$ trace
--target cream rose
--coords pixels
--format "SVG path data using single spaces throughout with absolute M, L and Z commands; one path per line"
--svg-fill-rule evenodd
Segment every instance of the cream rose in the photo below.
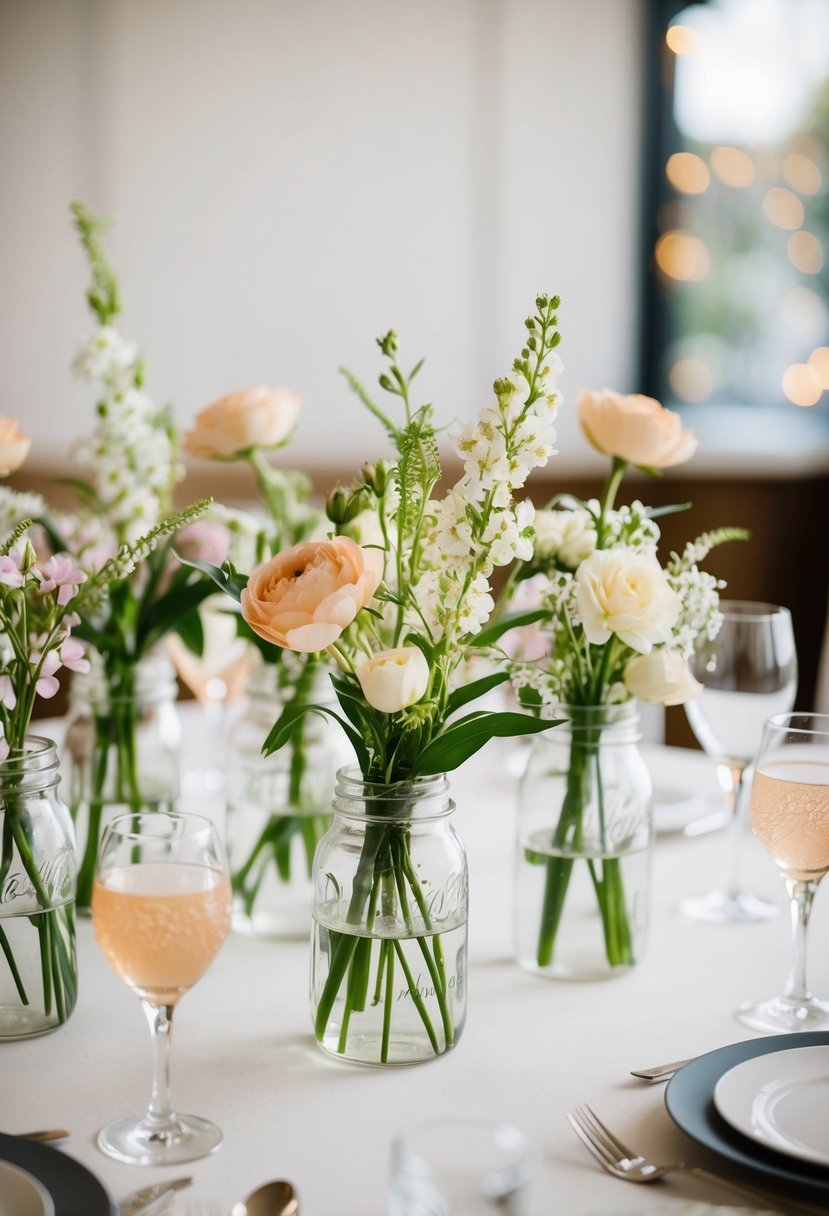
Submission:
M 597 392 L 583 390 L 576 403 L 581 425 L 587 439 L 595 448 L 606 455 L 618 457 L 634 465 L 655 468 L 664 468 L 687 461 L 696 451 L 698 443 L 692 431 L 683 428 L 679 414 L 662 406 L 655 399 L 640 395 L 623 395 L 607 389 Z
M 0 476 L 5 476 L 13 472 L 21 466 L 28 455 L 31 444 L 31 439 L 22 435 L 16 419 L 9 417 L 0 417 Z
M 294 425 L 300 406 L 300 399 L 288 390 L 280 387 L 272 389 L 261 385 L 242 390 L 219 399 L 196 414 L 193 428 L 184 435 L 184 447 L 191 455 L 209 459 L 228 459 L 254 448 L 268 449 L 278 446 L 286 439 Z
M 557 558 L 565 565 L 575 569 L 596 547 L 596 532 L 592 517 L 582 508 L 571 510 L 536 510 L 534 521 L 535 539 L 534 552 L 543 557 Z
M 671 589 L 666 576 L 655 557 L 621 548 L 596 551 L 581 563 L 575 574 L 577 606 L 587 638 L 593 644 L 605 644 L 613 634 L 637 652 L 648 654 L 653 646 L 668 641 L 681 608 L 679 596 Z
M 372 707 L 388 714 L 397 713 L 420 700 L 428 687 L 430 672 L 428 661 L 421 650 L 415 646 L 405 646 L 400 648 L 381 651 L 356 667 L 356 674 L 365 698 Z
M 339 537 L 332 540 L 304 543 L 283 551 L 254 571 L 241 595 L 241 614 L 253 630 L 265 640 L 281 647 L 305 653 L 320 651 L 335 641 L 372 597 L 380 582 L 383 570 L 383 553 L 376 549 L 363 549 L 348 538 Z
M 659 647 L 648 654 L 636 655 L 628 664 L 624 673 L 624 683 L 627 690 L 634 696 L 642 700 L 669 706 L 681 705 L 699 696 L 703 690 L 703 686 L 693 676 L 686 661 L 680 653 Z

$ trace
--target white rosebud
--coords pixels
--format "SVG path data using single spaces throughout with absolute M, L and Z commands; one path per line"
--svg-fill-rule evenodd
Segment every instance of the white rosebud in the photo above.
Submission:
M 388 714 L 397 713 L 420 700 L 428 686 L 430 674 L 428 661 L 421 650 L 413 645 L 379 652 L 356 668 L 356 674 L 365 698 L 372 707 Z
M 596 543 L 595 525 L 590 514 L 583 507 L 572 510 L 538 510 L 535 515 L 535 542 L 534 551 L 541 557 L 557 558 L 565 565 L 574 569 L 594 551 Z
M 597 550 L 581 563 L 576 572 L 576 604 L 588 640 L 594 644 L 605 644 L 613 634 L 631 648 L 643 654 L 650 653 L 652 646 L 669 641 L 672 629 L 679 616 L 681 605 L 679 597 L 670 587 L 667 576 L 654 556 L 620 548 L 605 550 Z
M 644 701 L 670 706 L 683 704 L 699 696 L 703 690 L 703 686 L 693 676 L 683 656 L 676 651 L 659 648 L 648 653 L 635 656 L 628 664 L 624 673 L 624 685 L 630 694 Z

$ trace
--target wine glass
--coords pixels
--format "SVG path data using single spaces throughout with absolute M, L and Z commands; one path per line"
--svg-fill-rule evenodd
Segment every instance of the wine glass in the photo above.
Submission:
M 153 1042 L 154 1069 L 150 1104 L 144 1117 L 130 1117 L 103 1127 L 96 1141 L 103 1152 L 122 1161 L 158 1166 L 193 1160 L 214 1151 L 223 1139 L 219 1127 L 197 1116 L 175 1114 L 171 1104 L 169 1082 L 169 1051 L 173 1012 L 180 998 L 198 981 L 226 939 L 230 922 L 231 894 L 226 855 L 213 823 L 203 816 L 189 813 L 145 812 L 121 814 L 112 820 L 102 838 L 92 898 L 92 918 L 96 938 L 110 966 L 140 998 Z
M 743 826 L 742 805 L 745 775 L 759 747 L 765 720 L 774 714 L 789 711 L 794 704 L 797 682 L 797 661 L 791 614 L 786 607 L 747 601 L 721 601 L 722 627 L 714 640 L 702 642 L 691 664 L 694 675 L 704 686 L 701 696 L 685 704 L 686 716 L 702 749 L 715 760 L 719 782 L 726 796 L 729 810 L 730 870 L 724 885 L 702 896 L 685 899 L 680 906 L 682 914 L 689 919 L 714 923 L 758 922 L 777 915 L 779 906 L 740 888 L 739 857 Z
M 791 903 L 794 944 L 794 963 L 782 996 L 758 1003 L 744 1003 L 737 1013 L 741 1021 L 755 1029 L 776 1033 L 829 1028 L 829 1003 L 817 1000 L 809 991 L 806 980 L 806 950 L 809 915 L 818 884 L 829 869 L 829 714 L 795 713 L 772 716 L 765 727 L 752 790 L 751 806 L 753 830 L 782 872 Z

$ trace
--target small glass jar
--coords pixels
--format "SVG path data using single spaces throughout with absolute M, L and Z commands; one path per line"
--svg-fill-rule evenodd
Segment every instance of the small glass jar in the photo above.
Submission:
M 389 785 L 365 780 L 356 766 L 339 770 L 333 803 L 334 823 L 318 847 L 314 868 L 314 912 L 310 991 L 315 1034 L 321 1049 L 338 1058 L 373 1065 L 411 1065 L 441 1055 L 456 1045 L 465 1024 L 466 1002 L 468 878 L 465 851 L 449 819 L 454 808 L 445 776 L 424 777 Z
M 649 920 L 651 855 L 653 836 L 652 781 L 638 747 L 640 736 L 636 702 L 618 705 L 564 706 L 552 716 L 568 720 L 535 738 L 519 789 L 515 870 L 515 946 L 517 961 L 525 969 L 558 979 L 591 980 L 622 973 L 639 961 L 645 948 Z
M 75 907 L 76 859 L 74 831 L 70 814 L 58 791 L 60 779 L 56 745 L 43 737 L 29 736 L 21 753 L 11 753 L 0 765 L 0 1016 L 0 1041 L 27 1038 L 51 1032 L 68 1019 L 76 1003 L 77 973 L 75 938 Z
M 227 820 L 226 833 L 233 890 L 233 929 L 244 934 L 271 939 L 308 939 L 313 905 L 312 865 L 316 846 L 331 824 L 330 806 L 337 769 L 353 758 L 353 751 L 338 722 L 311 712 L 298 721 L 289 743 L 265 758 L 261 747 L 287 704 L 299 695 L 308 703 L 339 709 L 327 666 L 316 665 L 307 675 L 296 673 L 297 680 L 281 687 L 285 677 L 279 664 L 264 664 L 254 671 L 248 683 L 246 706 L 229 731 L 225 781 Z
M 142 658 L 134 667 L 108 674 L 97 661 L 88 675 L 76 675 L 73 680 L 63 754 L 69 805 L 76 828 L 80 853 L 77 898 L 78 911 L 89 912 L 100 834 L 113 816 L 122 812 L 150 810 L 170 811 L 178 798 L 180 785 L 181 726 L 176 704 L 178 688 L 174 669 L 165 654 L 157 651 Z

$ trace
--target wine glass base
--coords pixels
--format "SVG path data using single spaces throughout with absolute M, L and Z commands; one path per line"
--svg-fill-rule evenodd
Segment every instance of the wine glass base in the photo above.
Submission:
M 788 1033 L 829 1029 L 829 1004 L 812 997 L 804 1001 L 797 1001 L 781 997 L 776 997 L 763 1002 L 747 1002 L 739 1006 L 737 1016 L 740 1021 L 751 1028 L 769 1033 Z
M 777 916 L 780 910 L 778 904 L 745 891 L 729 892 L 718 889 L 701 896 L 688 898 L 680 902 L 680 911 L 683 917 L 691 921 L 715 924 L 725 924 L 754 923 L 770 920 Z
M 160 1166 L 191 1161 L 208 1155 L 218 1149 L 222 1140 L 222 1132 L 215 1124 L 194 1115 L 175 1115 L 173 1123 L 162 1128 L 155 1127 L 146 1117 L 133 1117 L 114 1122 L 102 1128 L 97 1137 L 97 1146 L 106 1155 L 127 1163 Z

